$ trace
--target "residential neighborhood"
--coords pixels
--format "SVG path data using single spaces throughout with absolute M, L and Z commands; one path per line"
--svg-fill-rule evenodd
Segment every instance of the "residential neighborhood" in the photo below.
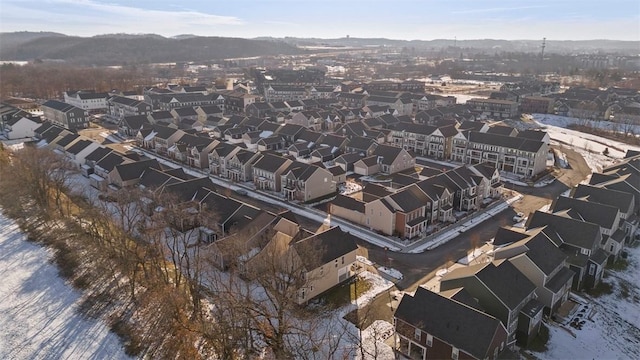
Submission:
M 286 39 L 292 54 L 226 57 L 218 59 L 93 66 L 114 73 L 130 71 L 129 79 L 78 86 L 67 82 L 43 96 L 7 90 L 0 102 L 1 218 L 29 238 L 41 236 L 64 280 L 86 298 L 80 309 L 95 321 L 108 321 L 108 332 L 119 338 L 128 358 L 196 358 L 326 359 L 527 359 L 572 358 L 581 338 L 618 321 L 628 334 L 613 350 L 593 356 L 627 358 L 640 345 L 637 318 L 613 309 L 618 301 L 635 310 L 640 288 L 634 280 L 640 235 L 640 100 L 635 55 L 544 54 L 546 38 L 529 53 L 541 59 L 530 62 L 517 51 L 479 49 L 452 44 L 439 48 L 401 46 L 347 37 L 342 40 Z M 9 342 L 12 353 L 0 352 L 6 358 L 28 358 Z M 80 260 L 60 256 L 87 253 Z M 56 357 L 47 351 L 33 357 Z M 56 61 L 44 58 L 37 65 Z

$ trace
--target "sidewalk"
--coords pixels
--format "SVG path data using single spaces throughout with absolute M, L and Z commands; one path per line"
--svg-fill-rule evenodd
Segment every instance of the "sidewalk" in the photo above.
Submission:
M 489 206 L 485 211 L 481 212 L 467 220 L 463 222 L 454 224 L 444 229 L 435 235 L 431 235 L 408 246 L 404 250 L 404 252 L 415 253 L 420 253 L 426 250 L 431 250 L 446 243 L 460 234 L 465 232 L 492 217 L 509 208 L 511 204 L 521 199 L 523 195 L 518 195 L 504 201 Z

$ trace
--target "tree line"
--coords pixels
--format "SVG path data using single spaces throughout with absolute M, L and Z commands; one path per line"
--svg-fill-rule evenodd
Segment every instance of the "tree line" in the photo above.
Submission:
M 54 250 L 54 260 L 63 276 L 85 294 L 81 309 L 85 315 L 108 321 L 112 330 L 120 336 L 128 355 L 148 358 L 187 359 L 247 359 L 259 357 L 274 359 L 344 359 L 359 354 L 361 358 L 376 358 L 376 354 L 358 344 L 358 334 L 326 306 L 302 307 L 295 302 L 298 290 L 306 281 L 303 265 L 285 256 L 279 247 L 265 246 L 256 265 L 248 268 L 238 261 L 230 261 L 226 272 L 215 268 L 210 246 L 199 242 L 199 231 L 202 226 L 215 228 L 218 220 L 215 212 L 199 208 L 197 203 L 181 201 L 177 195 L 136 189 L 121 189 L 106 201 L 100 200 L 94 190 L 84 190 L 75 166 L 53 151 L 28 147 L 12 152 L 0 147 L 0 205 L 4 213 L 17 221 L 30 238 Z M 237 244 L 267 244 L 275 233 L 249 227 L 233 236 L 244 239 Z M 239 259 L 249 249 L 240 245 L 229 250 L 231 259 Z

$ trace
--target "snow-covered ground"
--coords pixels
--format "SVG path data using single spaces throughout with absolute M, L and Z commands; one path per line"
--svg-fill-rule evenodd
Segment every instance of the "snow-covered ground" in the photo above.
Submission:
M 601 171 L 603 167 L 611 165 L 618 159 L 624 158 L 627 149 L 640 150 L 640 147 L 626 144 L 618 141 L 606 139 L 599 136 L 568 129 L 566 127 L 572 124 L 585 122 L 585 120 L 578 119 L 546 114 L 533 114 L 532 118 L 547 131 L 553 143 L 559 144 L 570 147 L 581 154 L 591 169 L 595 172 Z M 614 128 L 611 122 L 599 121 L 597 122 L 589 122 L 594 126 L 610 129 Z M 606 148 L 608 151 L 608 156 L 602 155 Z
M 0 213 L 0 283 L 0 359 L 127 359 L 117 336 L 109 331 L 108 326 L 99 320 L 87 319 L 76 311 L 82 297 L 61 279 L 55 266 L 49 263 L 50 253 L 44 248 L 28 242 L 15 223 Z
M 591 320 L 586 319 L 581 330 L 565 325 L 575 336 L 559 326 L 550 326 L 550 333 L 551 337 L 547 345 L 548 349 L 545 353 L 534 355 L 547 359 L 637 359 L 640 354 L 640 247 L 629 249 L 629 265 L 627 270 L 619 272 L 611 271 L 604 281 L 613 285 L 613 293 L 595 298 L 588 299 L 586 315 L 594 311 Z
M 468 100 L 477 98 L 486 99 L 487 97 L 488 96 L 474 95 L 463 94 L 449 93 L 441 93 L 437 95 L 444 96 L 452 96 L 456 98 L 456 103 L 461 104 L 465 104 Z

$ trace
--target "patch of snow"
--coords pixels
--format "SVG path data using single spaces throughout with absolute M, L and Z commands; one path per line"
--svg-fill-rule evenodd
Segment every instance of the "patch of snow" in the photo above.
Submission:
M 0 359 L 128 359 L 116 335 L 110 332 L 106 324 L 98 320 L 88 319 L 77 312 L 82 297 L 61 279 L 55 266 L 50 264 L 51 253 L 44 248 L 28 242 L 15 223 L 0 214 L 0 299 Z
M 402 280 L 403 278 L 403 276 L 401 272 L 393 268 L 389 268 L 384 266 L 381 266 L 377 268 L 378 270 L 379 271 L 386 274 L 395 279 Z
M 366 258 L 366 257 L 357 255 L 359 256 L 356 256 L 356 260 L 361 263 L 371 266 L 373 266 L 373 262 Z
M 380 293 L 389 289 L 394 285 L 391 281 L 387 280 L 376 274 L 366 271 L 359 274 L 362 279 L 367 281 L 371 287 L 365 292 L 357 298 L 357 302 L 358 308 L 362 308 L 368 304 L 372 300 Z M 357 303 L 354 300 L 353 303 Z
M 570 297 L 584 308 L 588 307 L 590 311 L 584 311 L 586 319 L 581 329 L 556 325 L 549 326 L 551 336 L 547 345 L 548 349 L 543 355 L 544 358 L 557 359 L 585 359 L 589 358 L 608 359 L 628 359 L 637 358 L 640 345 L 640 283 L 640 246 L 633 248 L 627 248 L 629 265 L 625 271 L 607 271 L 608 276 L 603 280 L 613 286 L 613 293 L 594 298 L 588 298 L 571 293 Z
M 472 262 L 477 258 L 483 254 L 483 253 L 482 249 L 478 248 L 477 248 L 472 251 L 473 252 L 468 253 L 465 257 L 460 258 L 457 262 L 464 265 L 468 265 Z
M 383 342 L 393 336 L 394 332 L 394 326 L 389 322 L 382 320 L 376 320 L 368 327 L 362 331 L 361 341 L 361 345 L 364 349 L 365 355 L 364 359 L 362 358 L 362 354 L 359 352 L 356 353 L 355 358 L 361 360 L 373 358 L 378 359 L 395 359 L 395 355 L 393 349 L 388 345 Z

